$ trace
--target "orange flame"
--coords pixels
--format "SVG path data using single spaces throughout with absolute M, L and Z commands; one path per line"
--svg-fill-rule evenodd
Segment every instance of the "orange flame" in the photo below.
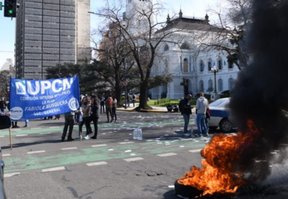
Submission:
M 218 134 L 213 136 L 210 141 L 201 151 L 201 156 L 206 159 L 201 160 L 202 168 L 198 168 L 195 166 L 192 167 L 190 171 L 183 176 L 176 181 L 180 184 L 191 186 L 203 191 L 203 195 L 218 193 L 235 193 L 239 187 L 245 184 L 244 174 L 239 171 L 237 163 L 239 162 L 241 155 L 254 141 L 259 135 L 259 131 L 255 126 L 253 120 L 248 120 L 247 123 L 248 131 L 244 133 L 240 133 L 227 135 L 223 134 Z

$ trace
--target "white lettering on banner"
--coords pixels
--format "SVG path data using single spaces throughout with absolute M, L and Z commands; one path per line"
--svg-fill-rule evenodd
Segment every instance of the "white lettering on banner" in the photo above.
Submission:
M 49 81 L 41 81 L 41 93 L 42 95 L 45 94 L 45 91 L 50 89 L 51 87 L 51 82 Z M 56 91 L 51 90 L 54 92 Z
M 35 81 L 34 85 L 33 82 L 28 80 L 15 82 L 16 90 L 16 94 L 19 95 L 25 95 L 29 94 L 32 95 L 45 94 L 46 92 L 47 91 L 51 89 L 53 93 L 60 93 L 61 91 L 65 91 L 70 89 L 73 83 L 74 79 L 72 78 L 68 78 L 64 79 L 58 79 L 51 81 L 47 80 L 43 80 Z

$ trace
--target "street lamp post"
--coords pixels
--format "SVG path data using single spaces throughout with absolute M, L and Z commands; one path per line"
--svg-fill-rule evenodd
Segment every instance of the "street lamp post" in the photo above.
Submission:
M 211 69 L 212 73 L 213 71 L 214 77 L 214 89 L 215 99 L 217 96 L 217 88 L 216 81 L 216 77 L 218 70 L 218 68 L 215 64 Z

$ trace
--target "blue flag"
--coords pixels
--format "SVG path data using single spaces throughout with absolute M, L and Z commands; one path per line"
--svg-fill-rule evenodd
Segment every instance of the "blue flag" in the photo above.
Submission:
M 68 112 L 77 110 L 79 107 L 80 90 L 79 89 L 79 81 L 77 76 L 72 77 L 58 79 L 40 80 L 27 80 L 10 78 L 10 98 L 9 102 L 10 106 L 10 116 L 12 120 L 24 120 L 28 119 L 41 118 L 60 114 Z

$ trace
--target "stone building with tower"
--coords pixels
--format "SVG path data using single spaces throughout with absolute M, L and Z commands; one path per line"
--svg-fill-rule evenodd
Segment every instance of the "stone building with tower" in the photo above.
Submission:
M 231 90 L 237 77 L 239 70 L 237 66 L 229 63 L 227 60 L 227 56 L 226 52 L 214 48 L 210 48 L 202 44 L 208 44 L 218 36 L 221 29 L 209 24 L 209 15 L 203 16 L 203 19 L 189 18 L 184 16 L 180 9 L 179 16 L 170 19 L 169 14 L 167 18 L 166 25 L 161 29 L 154 33 L 156 37 L 158 32 L 169 31 L 174 32 L 164 40 L 158 48 L 157 55 L 152 68 L 152 75 L 171 74 L 172 81 L 167 84 L 149 90 L 149 97 L 154 98 L 165 98 L 178 99 L 183 97 L 185 93 L 190 93 L 195 94 L 202 92 L 209 94 L 213 96 L 224 91 Z M 142 17 L 138 18 L 137 13 L 142 10 L 149 9 L 153 4 L 153 0 L 127 0 L 127 5 L 125 14 L 130 20 L 131 16 L 135 17 L 133 24 L 139 29 L 135 28 L 130 30 L 131 32 L 140 31 L 145 27 L 145 22 L 140 21 Z

